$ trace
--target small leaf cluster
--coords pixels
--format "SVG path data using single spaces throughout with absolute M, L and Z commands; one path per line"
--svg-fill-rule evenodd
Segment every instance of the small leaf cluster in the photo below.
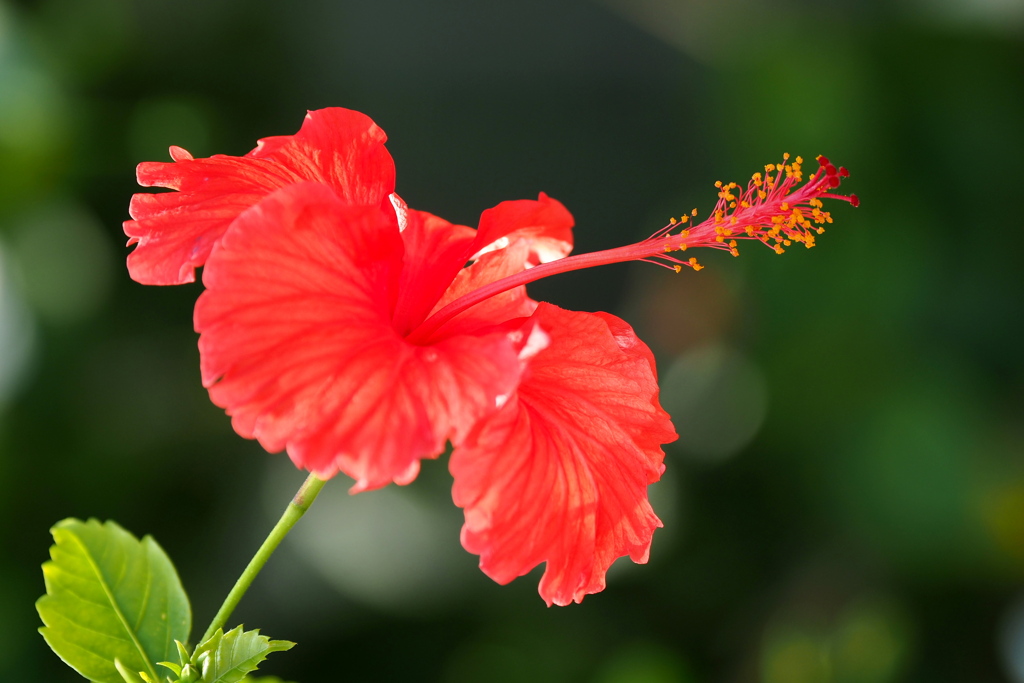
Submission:
M 240 626 L 226 633 L 219 629 L 206 641 L 198 646 L 190 657 L 184 644 L 177 643 L 180 664 L 160 661 L 161 666 L 173 671 L 178 678 L 173 683 L 237 683 L 254 680 L 248 676 L 271 652 L 290 650 L 295 644 L 287 641 L 273 640 L 259 634 L 258 630 L 246 631 Z
M 270 653 L 291 649 L 294 643 L 262 637 L 258 630 L 244 631 L 241 625 L 225 633 L 219 629 L 190 653 L 186 644 L 191 630 L 191 606 L 174 566 L 162 548 L 149 535 L 140 540 L 112 521 L 65 519 L 50 529 L 56 543 L 50 549 L 51 559 L 42 566 L 47 593 L 35 603 L 44 625 L 39 631 L 56 655 L 86 679 L 95 683 L 284 683 L 278 679 L 249 677 Z M 160 675 L 161 670 L 171 671 L 173 675 Z

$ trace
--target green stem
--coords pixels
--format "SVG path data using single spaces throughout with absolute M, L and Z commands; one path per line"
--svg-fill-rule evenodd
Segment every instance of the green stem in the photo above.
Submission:
M 314 474 L 310 474 L 287 507 L 279 520 L 242 573 L 199 642 L 201 644 L 209 639 L 219 629 L 224 627 L 228 619 L 254 580 L 282 540 L 308 509 L 316 498 L 325 483 Z

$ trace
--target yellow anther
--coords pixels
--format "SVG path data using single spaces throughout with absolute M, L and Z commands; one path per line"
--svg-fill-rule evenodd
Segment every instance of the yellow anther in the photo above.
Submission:
M 680 265 L 674 265 L 673 268 L 676 273 L 680 273 L 682 270 L 682 266 Z
M 698 215 L 698 211 L 695 207 L 691 212 L 691 215 L 695 217 L 696 216 Z

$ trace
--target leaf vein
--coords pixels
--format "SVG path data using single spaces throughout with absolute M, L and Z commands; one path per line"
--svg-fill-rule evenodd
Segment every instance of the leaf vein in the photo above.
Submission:
M 112 607 L 122 626 L 129 635 L 133 644 L 145 664 L 147 672 L 153 680 L 158 680 L 158 676 L 144 648 L 134 632 L 130 629 L 127 620 L 122 612 L 112 591 L 91 553 L 78 538 L 74 537 L 76 542 L 82 548 L 85 558 L 95 573 L 101 586 L 111 603 Z

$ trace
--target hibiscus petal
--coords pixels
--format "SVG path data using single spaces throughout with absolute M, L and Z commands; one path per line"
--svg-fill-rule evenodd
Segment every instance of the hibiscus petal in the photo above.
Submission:
M 395 327 L 402 333 L 406 333 L 421 323 L 466 263 L 466 254 L 475 238 L 476 231 L 468 226 L 457 225 L 426 212 L 411 210 L 405 207 L 405 229 L 401 232 L 405 250 L 405 261 L 400 285 L 399 306 L 394 318 Z
M 628 555 L 636 562 L 646 562 L 654 529 L 662 525 L 648 503 L 647 486 L 663 472 L 661 445 L 677 438 L 669 418 L 658 403 L 658 390 L 649 351 L 625 323 L 611 315 L 570 312 L 542 302 L 533 317 L 550 336 L 549 345 L 534 356 L 514 398 L 451 455 L 450 468 L 455 480 L 452 498 L 466 512 L 461 542 L 468 551 L 479 554 L 481 570 L 502 585 L 547 562 L 539 593 L 550 604 L 565 605 L 604 588 L 606 570 L 620 556 Z
M 564 205 L 541 192 L 537 200 L 515 200 L 503 202 L 483 212 L 479 222 L 477 240 L 474 246 L 474 254 L 478 255 L 504 247 L 518 239 L 525 239 L 530 244 L 530 264 L 545 263 L 568 255 L 573 247 L 573 217 Z
M 143 162 L 137 168 L 139 185 L 177 190 L 172 193 L 133 195 L 129 211 L 133 219 L 123 223 L 130 244 L 138 244 L 127 260 L 131 277 L 142 284 L 176 284 L 194 281 L 194 269 L 204 263 L 215 243 L 240 213 L 280 187 L 305 180 L 322 182 L 333 188 L 343 200 L 355 204 L 373 206 L 388 204 L 388 195 L 394 191 L 394 163 L 384 146 L 386 135 L 363 113 L 332 107 L 308 113 L 298 134 L 264 139 L 245 158 L 221 155 L 195 160 L 184 149 L 172 148 L 173 163 Z
M 354 490 L 374 489 L 392 482 L 406 483 L 416 476 L 420 458 L 438 456 L 449 437 L 458 443 L 479 419 L 496 411 L 499 398 L 513 392 L 520 370 L 514 346 L 505 333 L 453 338 L 431 346 L 415 346 L 405 341 L 391 326 L 391 311 L 401 272 L 403 248 L 394 212 L 344 204 L 329 188 L 307 182 L 282 189 L 239 216 L 213 251 L 202 276 L 206 290 L 196 303 L 195 324 L 198 332 L 203 380 L 215 404 L 226 408 L 239 435 L 257 439 L 269 451 L 287 450 L 295 464 L 328 478 L 340 470 L 357 480 Z
M 335 107 L 308 112 L 298 133 L 292 136 L 279 136 L 260 140 L 257 147 L 247 156 L 273 161 L 302 179 L 321 182 L 333 188 L 341 199 L 352 204 L 371 206 L 390 204 L 389 195 L 394 192 L 395 180 L 394 161 L 384 146 L 387 136 L 367 115 L 351 110 Z

